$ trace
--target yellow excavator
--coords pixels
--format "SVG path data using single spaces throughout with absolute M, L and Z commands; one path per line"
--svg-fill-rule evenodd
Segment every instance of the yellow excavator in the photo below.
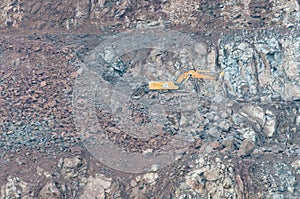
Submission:
M 149 84 L 149 90 L 176 90 L 181 88 L 190 78 L 203 79 L 219 79 L 219 78 L 224 76 L 224 72 L 221 72 L 217 75 L 210 75 L 212 74 L 216 74 L 210 71 L 200 70 L 190 70 L 185 72 L 181 75 L 174 81 L 150 81 Z

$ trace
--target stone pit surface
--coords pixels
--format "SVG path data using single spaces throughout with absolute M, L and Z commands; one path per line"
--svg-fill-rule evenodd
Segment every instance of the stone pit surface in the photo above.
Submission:
M 300 19 L 299 0 L 194 0 L 190 1 L 176 0 L 141 1 L 111 0 L 90 1 L 86 0 L 56 1 L 0 0 L 0 198 L 6 199 L 15 198 L 135 198 L 254 198 L 268 199 L 300 198 L 300 34 Z M 79 109 L 74 106 L 75 87 L 87 67 L 94 67 L 96 62 L 101 66 L 97 68 L 98 81 L 90 82 L 98 89 L 85 91 L 93 96 L 95 117 L 108 141 L 127 153 L 141 154 L 146 157 L 152 156 L 169 144 L 173 137 L 183 139 L 186 145 L 174 153 L 175 160 L 162 168 L 158 165 L 150 165 L 152 169 L 141 172 L 126 172 L 114 169 L 107 160 L 100 160 L 84 141 L 88 138 L 77 132 L 78 118 L 74 117 Z M 108 64 L 100 57 L 113 57 L 113 50 L 101 50 L 101 44 L 112 36 L 122 33 L 134 32 L 147 33 L 154 30 L 177 31 L 198 43 L 193 48 L 194 57 L 185 56 L 187 52 L 180 51 L 182 57 L 171 51 L 154 48 L 143 48 L 125 52 Z M 146 82 L 157 80 L 172 81 L 175 76 L 189 69 L 209 70 L 216 73 L 224 70 L 225 76 L 215 81 L 190 79 L 180 91 L 167 92 L 147 91 Z M 141 38 L 132 41 L 135 46 L 143 46 Z M 110 153 L 112 159 L 118 154 Z

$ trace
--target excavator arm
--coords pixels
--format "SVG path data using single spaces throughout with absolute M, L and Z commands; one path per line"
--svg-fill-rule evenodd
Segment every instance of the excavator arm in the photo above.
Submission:
M 191 70 L 186 72 L 185 72 L 176 79 L 175 82 L 171 81 L 150 81 L 149 84 L 149 90 L 176 90 L 178 89 L 186 83 L 190 78 L 199 79 L 216 79 L 216 77 L 211 75 L 205 74 L 203 73 L 211 73 L 209 74 L 213 73 L 209 71 L 197 70 Z M 224 75 L 224 71 L 219 74 L 219 77 Z
M 212 73 L 209 71 L 191 70 L 189 71 L 188 71 L 184 73 L 177 78 L 176 83 L 178 85 L 184 85 L 190 78 L 199 79 L 215 79 L 215 77 L 214 76 L 210 76 L 202 73 Z

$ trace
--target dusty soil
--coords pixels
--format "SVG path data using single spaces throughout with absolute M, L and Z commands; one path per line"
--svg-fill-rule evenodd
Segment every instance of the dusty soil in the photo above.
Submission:
M 0 198 L 300 198 L 300 101 L 300 71 L 299 0 L 279 0 L 219 1 L 197 0 L 187 2 L 179 0 L 165 1 L 65 1 L 61 2 L 47 1 L 20 1 L 2 0 L 0 6 Z M 147 90 L 148 81 L 159 80 L 170 81 L 177 74 L 193 68 L 210 70 L 216 73 L 224 70 L 225 76 L 216 81 L 190 79 L 180 91 L 163 92 Z M 131 166 L 129 157 L 137 157 Z

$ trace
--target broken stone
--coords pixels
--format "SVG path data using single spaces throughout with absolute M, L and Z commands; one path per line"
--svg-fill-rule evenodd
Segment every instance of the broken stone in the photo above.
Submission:
M 214 138 L 218 139 L 220 137 L 221 133 L 216 127 L 213 127 L 209 129 L 207 133 L 208 133 L 208 135 L 212 136 Z
M 72 79 L 76 79 L 78 77 L 79 73 L 76 71 L 71 73 L 71 77 Z
M 300 127 L 300 114 L 296 119 L 296 123 L 297 127 Z
M 242 107 L 240 111 L 240 114 L 251 121 L 251 122 L 256 123 L 258 122 L 261 125 L 259 126 L 264 126 L 266 118 L 265 117 L 265 113 L 263 109 L 261 107 L 253 105 L 247 104 Z
M 242 192 L 244 189 L 244 185 L 242 179 L 240 175 L 236 175 L 235 178 L 236 184 L 237 182 L 237 187 L 241 193 L 242 193 Z
M 56 104 L 56 100 L 54 100 L 50 102 L 49 105 L 51 107 L 55 107 L 57 103 Z
M 121 132 L 121 130 L 115 127 L 112 127 L 110 126 L 106 128 L 107 129 L 104 129 L 108 131 L 116 134 L 120 134 Z
M 254 148 L 254 144 L 251 140 L 247 139 L 246 139 L 241 143 L 240 148 L 238 152 L 239 155 L 244 156 L 250 155 L 253 152 Z
M 143 178 L 147 184 L 154 185 L 155 184 L 155 180 L 158 178 L 158 174 L 156 173 L 151 172 L 149 173 L 144 174 Z
M 186 127 L 188 121 L 187 117 L 182 114 L 181 116 L 179 125 L 182 127 Z
M 83 190 L 83 194 L 78 198 L 82 199 L 99 198 L 105 198 L 106 193 L 110 192 L 109 191 L 109 189 L 112 183 L 112 179 L 110 178 L 105 177 L 104 175 L 98 174 L 94 177 L 90 176 L 87 181 L 87 183 L 84 188 Z
M 51 178 L 51 174 L 50 173 L 46 171 L 42 168 L 41 167 L 37 166 L 37 174 L 40 176 L 44 175 L 46 178 Z
M 228 177 L 226 177 L 223 182 L 223 188 L 226 189 L 230 189 L 233 185 L 233 181 Z
M 291 165 L 296 171 L 296 175 L 297 173 L 299 176 L 300 172 L 300 160 L 296 160 L 292 162 Z
M 220 170 L 214 167 L 213 167 L 205 171 L 204 172 L 204 177 L 207 179 L 205 180 L 212 181 L 219 179 L 221 177 L 220 174 Z
M 225 146 L 225 150 L 232 150 L 234 147 L 234 138 L 232 137 L 228 137 L 224 139 L 223 140 L 222 144 Z
M 139 188 L 140 187 L 136 186 L 131 189 L 130 198 L 135 199 L 143 198 L 143 194 L 144 190 L 143 189 L 139 189 Z
M 81 166 L 82 160 L 81 162 L 80 156 L 74 156 L 76 157 L 69 158 L 65 158 L 63 161 L 63 167 L 72 168 L 77 168 L 80 164 Z
M 244 117 L 243 117 L 238 114 L 233 114 L 232 119 L 232 120 L 235 125 L 239 125 L 245 121 Z
M 300 91 L 299 86 L 293 83 L 286 83 L 285 82 L 284 99 L 289 99 L 293 98 L 298 99 L 300 98 Z
M 251 140 L 254 144 L 255 143 L 256 135 L 255 131 L 251 128 L 250 127 L 248 128 L 244 128 L 239 130 L 239 132 L 243 135 L 241 136 L 245 139 Z
M 206 193 L 205 192 L 205 184 L 200 183 L 198 182 L 202 180 L 192 176 L 190 177 L 186 180 L 186 184 L 190 187 L 196 192 L 200 194 Z
M 45 87 L 47 85 L 46 81 L 42 81 L 40 84 L 40 87 Z
M 263 128 L 263 133 L 268 137 L 272 137 L 276 129 L 276 118 L 275 116 L 271 111 L 267 110 L 266 113 L 266 120 L 265 124 Z
M 32 194 L 34 194 L 34 192 L 30 192 L 33 186 L 32 184 L 28 183 L 22 181 L 17 177 L 12 178 L 10 175 L 7 179 L 7 183 L 3 185 L 2 186 L 0 192 L 0 198 L 23 198 L 27 199 L 32 198 Z
M 213 149 L 216 150 L 221 150 L 223 147 L 223 145 L 216 141 L 215 141 L 211 144 Z
M 137 186 L 137 183 L 133 178 L 130 182 L 131 187 L 133 187 Z
M 143 151 L 143 155 L 146 157 L 149 157 L 153 155 L 153 149 L 147 149 Z
M 69 48 L 67 47 L 62 47 L 62 51 L 65 55 L 66 54 L 69 52 Z
M 218 126 L 219 126 L 222 130 L 227 131 L 230 129 L 230 123 L 226 121 L 221 121 Z
M 151 171 L 156 172 L 159 170 L 159 165 L 156 164 L 151 166 Z
M 61 198 L 61 195 L 59 190 L 55 185 L 55 183 L 51 182 L 48 183 L 43 187 L 39 193 L 39 198 L 42 199 L 57 199 Z
M 85 170 L 86 172 L 85 168 L 86 168 L 83 163 L 84 163 L 79 155 L 74 157 L 61 159 L 58 164 L 59 167 L 62 167 L 61 172 L 65 178 L 69 178 L 76 177 L 76 176 L 84 174 Z M 79 168 L 81 169 L 78 169 Z

